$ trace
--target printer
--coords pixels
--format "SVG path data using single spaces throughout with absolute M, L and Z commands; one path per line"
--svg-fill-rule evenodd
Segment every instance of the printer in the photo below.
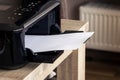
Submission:
M 58 0 L 12 0 L 11 2 L 8 0 L 1 0 L 0 5 L 0 68 L 9 69 L 16 69 L 22 67 L 28 63 L 29 62 L 52 62 L 64 51 L 55 51 L 32 53 L 33 52 L 29 49 L 25 48 L 25 35 L 46 35 L 57 34 L 61 33 L 60 26 L 60 1 Z

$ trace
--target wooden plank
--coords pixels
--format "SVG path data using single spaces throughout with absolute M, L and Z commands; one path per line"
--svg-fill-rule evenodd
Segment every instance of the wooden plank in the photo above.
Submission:
M 71 30 L 84 31 L 88 31 L 88 30 L 89 26 L 88 28 L 89 24 L 88 22 L 84 22 L 79 20 L 74 20 L 62 19 L 61 22 L 61 26 L 62 32 L 66 31 L 67 30 Z
M 60 64 L 57 69 L 57 80 L 85 80 L 85 44 L 82 44 L 84 45 L 80 45 L 82 46 L 76 50 L 74 50 L 70 56 L 66 59 L 65 60 L 65 61 Z M 87 23 L 80 21 L 76 20 L 72 20 L 62 19 L 62 31 L 64 32 L 66 30 L 73 30 L 82 31 L 80 30 L 84 31 L 87 31 L 88 29 L 88 23 Z
M 0 73 L 0 80 L 2 80 L 6 79 L 9 80 L 9 79 L 12 80 L 10 79 L 15 80 L 21 80 L 25 77 L 38 66 L 39 66 L 40 62 L 39 64 L 35 63 L 30 63 L 28 64 L 24 67 L 19 69 L 13 70 L 2 70 L 1 68 Z M 4 79 L 3 79 L 3 78 L 4 78 Z
M 65 50 L 64 52 L 55 62 L 51 64 L 47 63 L 43 63 L 40 65 L 33 71 L 25 78 L 23 79 L 26 80 L 43 80 L 57 67 L 62 61 L 63 63 L 63 59 L 64 61 L 72 52 L 72 50 Z M 42 69 L 42 70 L 41 71 L 41 69 Z
M 63 73 L 62 68 L 64 68 L 65 65 L 67 67 L 66 70 L 69 71 L 69 69 L 71 70 L 72 68 L 72 74 L 73 72 L 72 77 L 73 79 L 71 80 L 76 80 L 74 79 L 77 75 L 77 79 L 79 75 L 78 69 L 79 71 L 78 67 L 80 66 L 77 64 L 80 64 L 81 66 L 81 62 L 79 63 L 78 59 L 79 60 L 77 57 L 80 55 L 78 55 L 78 51 L 80 52 L 83 52 L 81 51 L 82 49 L 81 47 L 81 50 L 79 51 L 80 50 L 75 50 L 72 55 L 71 55 L 70 54 L 72 53 L 72 50 L 65 50 L 64 52 L 55 62 L 51 64 L 47 63 L 30 63 L 25 66 L 25 67 L 15 70 L 0 70 L 0 80 L 44 80 L 57 66 L 65 60 L 65 59 L 68 61 L 64 63 L 66 63 L 66 64 L 61 67 L 61 70 L 59 67 L 58 71 L 62 70 L 61 71 L 61 75 Z M 61 24 L 62 22 L 62 29 L 63 31 L 68 28 L 72 30 L 76 30 L 76 29 L 79 30 L 77 29 L 81 30 L 85 30 L 86 29 L 82 27 L 81 29 L 81 26 L 85 26 L 84 27 L 88 25 L 89 24 L 85 24 L 85 23 L 80 21 L 68 20 L 62 19 Z M 68 74 L 67 73 L 70 73 L 68 72 L 67 72 L 66 74 L 68 77 L 71 76 Z M 70 80 L 69 78 L 68 79 L 60 79 L 63 80 Z M 77 24 L 80 26 L 78 26 L 74 23 L 77 22 Z M 74 25 L 73 24 L 74 28 L 74 29 L 71 28 L 73 28 L 72 25 L 73 23 Z M 70 58 L 66 59 L 69 56 L 70 55 Z M 84 55 L 81 55 L 81 57 L 83 56 L 84 58 Z M 71 62 L 72 60 L 72 63 L 68 63 L 69 62 Z M 84 63 L 82 63 L 83 66 Z M 84 60 L 82 61 L 83 62 L 84 62 Z M 83 71 L 84 73 L 84 68 Z M 83 53 L 79 53 L 81 54 Z M 64 27 L 65 26 L 67 27 Z M 83 48 L 84 50 L 84 47 Z M 72 66 L 69 66 L 70 65 Z
M 78 50 L 74 50 L 70 56 L 58 66 L 57 71 L 57 80 L 85 80 L 85 44 L 81 46 Z
M 78 80 L 85 80 L 85 44 L 83 44 L 78 50 Z
M 24 67 L 16 70 L 0 70 L 0 80 L 44 80 L 57 66 L 66 58 L 72 53 L 72 50 L 68 50 L 64 51 L 64 52 L 58 59 L 57 58 L 55 62 L 50 64 L 51 63 L 40 63 L 42 64 L 38 63 L 30 63 Z

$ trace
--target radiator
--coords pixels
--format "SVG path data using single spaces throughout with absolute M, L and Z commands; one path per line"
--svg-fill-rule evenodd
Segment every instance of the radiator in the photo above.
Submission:
M 79 17 L 80 15 L 80 20 L 89 22 L 89 31 L 94 31 L 95 33 L 93 37 L 87 42 L 87 48 L 91 49 L 104 50 L 109 51 L 120 52 L 120 7 L 115 6 L 111 5 L 102 4 L 98 3 L 90 3 L 80 6 L 79 10 L 80 14 Z

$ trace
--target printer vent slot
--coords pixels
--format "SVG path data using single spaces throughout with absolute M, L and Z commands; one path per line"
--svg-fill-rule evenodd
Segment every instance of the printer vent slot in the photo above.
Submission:
M 4 39 L 5 37 L 3 32 L 0 32 L 0 53 L 1 55 L 4 47 L 4 41 L 5 43 Z

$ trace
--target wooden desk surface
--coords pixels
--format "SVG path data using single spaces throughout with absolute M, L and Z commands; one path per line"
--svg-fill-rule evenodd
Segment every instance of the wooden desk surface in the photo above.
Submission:
M 0 70 L 0 80 L 44 80 L 54 69 L 68 57 L 72 52 L 72 50 L 66 50 L 55 62 L 51 64 L 47 63 L 30 63 L 24 67 L 20 69 L 14 70 Z M 72 20 L 68 20 L 62 19 L 61 21 L 62 25 L 61 23 L 62 27 L 62 31 L 69 30 L 80 30 L 78 29 L 83 30 L 85 30 L 85 28 L 80 28 L 82 27 L 88 25 L 83 22 Z
M 72 50 L 70 50 L 66 51 L 68 50 L 64 51 L 64 53 L 53 63 L 52 64 L 48 63 L 40 63 L 42 64 L 38 63 L 30 63 L 24 67 L 20 69 L 14 70 L 0 70 L 0 80 L 44 80 L 57 66 L 65 59 L 72 53 Z
M 80 20 L 74 20 L 62 19 L 61 22 L 61 28 L 63 32 L 66 30 L 71 30 L 84 31 L 88 31 L 88 24 L 89 26 L 88 22 L 78 21 Z
M 85 44 L 81 45 L 81 47 L 75 50 L 73 50 L 72 54 L 71 54 L 67 57 L 68 58 L 64 60 L 57 68 L 57 80 L 85 80 Z M 78 20 L 68 20 L 64 19 L 61 21 L 62 25 L 62 31 L 69 30 L 85 31 L 88 31 L 89 25 L 87 22 L 83 22 Z

